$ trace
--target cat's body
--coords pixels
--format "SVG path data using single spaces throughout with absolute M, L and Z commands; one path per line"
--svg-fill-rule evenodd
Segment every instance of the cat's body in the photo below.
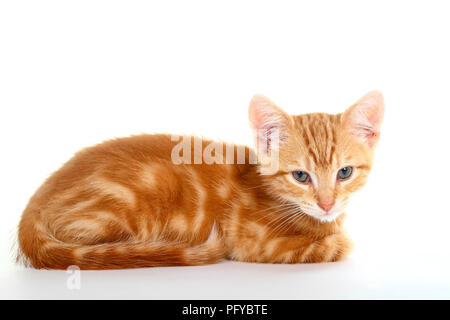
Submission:
M 374 141 L 353 135 L 348 124 L 352 117 L 345 115 L 312 114 L 290 117 L 261 97 L 256 97 L 250 109 L 251 126 L 260 132 L 264 127 L 280 129 L 279 161 L 275 172 L 265 173 L 261 165 L 250 163 L 252 149 L 245 148 L 245 163 L 237 164 L 238 146 L 234 146 L 233 164 L 173 163 L 173 150 L 179 142 L 173 141 L 169 135 L 143 135 L 113 140 L 82 150 L 46 181 L 31 199 L 23 214 L 19 227 L 19 244 L 23 256 L 36 268 L 63 269 L 75 264 L 82 269 L 104 269 L 178 265 L 196 265 L 216 262 L 224 258 L 248 262 L 291 263 L 336 261 L 349 254 L 352 244 L 342 227 L 343 211 L 349 195 L 361 187 L 364 183 L 372 163 Z M 356 175 L 355 179 L 337 183 L 323 184 L 330 174 L 335 178 L 337 170 L 345 165 L 351 165 Z M 299 177 L 299 169 L 311 171 L 311 179 L 298 186 L 291 176 Z M 214 152 L 215 159 L 221 158 L 226 163 L 226 146 Z M 193 161 L 196 144 L 192 137 L 191 152 Z M 272 122 L 260 119 L 272 114 Z M 261 152 L 269 154 L 274 146 L 268 145 L 268 149 Z M 202 150 L 212 142 L 202 141 Z M 318 207 L 311 204 L 317 200 Z M 267 106 L 274 112 L 267 112 Z

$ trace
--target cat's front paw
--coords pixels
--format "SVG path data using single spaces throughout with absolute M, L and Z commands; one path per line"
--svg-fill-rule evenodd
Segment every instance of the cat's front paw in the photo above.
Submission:
M 349 255 L 353 248 L 353 242 L 346 233 L 339 233 L 330 235 L 323 238 L 315 241 L 301 249 L 297 254 L 298 262 L 305 263 L 310 263 L 333 262 L 339 261 L 343 259 Z

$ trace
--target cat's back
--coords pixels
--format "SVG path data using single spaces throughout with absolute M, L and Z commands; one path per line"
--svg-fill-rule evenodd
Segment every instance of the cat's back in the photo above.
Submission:
M 170 156 L 173 145 L 170 135 L 162 134 L 144 134 L 134 136 L 119 138 L 108 140 L 93 146 L 87 147 L 75 153 L 73 157 L 57 170 L 45 181 L 32 198 L 30 202 L 45 195 L 62 192 L 78 185 L 89 176 L 100 175 L 110 172 L 115 172 L 116 176 L 125 171 L 132 172 L 135 167 L 146 163 L 158 160 L 163 161 L 170 161 Z
M 232 164 L 226 164 L 226 145 L 215 150 L 221 150 L 219 155 L 211 154 L 223 164 L 209 163 L 203 157 L 204 150 L 215 142 L 191 136 L 178 136 L 167 134 L 142 134 L 133 136 L 108 140 L 96 145 L 85 148 L 78 152 L 58 170 L 53 173 L 43 184 L 31 199 L 29 204 L 44 207 L 58 199 L 68 197 L 82 201 L 91 196 L 96 192 L 105 192 L 109 190 L 126 196 L 128 192 L 123 190 L 131 190 L 145 193 L 152 185 L 156 188 L 165 188 L 177 185 L 189 175 L 194 175 L 207 188 L 212 184 L 234 180 L 241 180 L 242 176 L 255 173 L 255 166 L 250 164 L 249 156 L 252 151 L 247 147 L 234 145 Z M 244 156 L 244 164 L 237 164 L 239 148 Z M 202 158 L 200 162 L 196 159 L 199 153 Z

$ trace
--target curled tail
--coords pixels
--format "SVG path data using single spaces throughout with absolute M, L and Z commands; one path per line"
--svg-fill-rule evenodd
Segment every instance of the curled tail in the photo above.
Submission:
M 135 241 L 115 242 L 90 245 L 73 244 L 60 241 L 53 236 L 41 218 L 38 212 L 24 212 L 19 228 L 19 252 L 17 260 L 24 263 L 40 269 L 65 269 L 73 265 L 77 266 L 81 269 L 121 269 L 160 266 L 180 266 L 210 264 L 220 261 L 224 256 L 224 242 L 222 237 L 219 233 L 215 223 L 208 238 L 204 243 L 194 246 L 171 242 L 162 241 L 140 242 Z

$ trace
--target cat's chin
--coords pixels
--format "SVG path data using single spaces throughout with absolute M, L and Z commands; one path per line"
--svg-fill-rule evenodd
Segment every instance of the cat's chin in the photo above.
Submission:
M 302 212 L 308 216 L 317 220 L 321 223 L 332 223 L 342 215 L 345 211 L 346 203 L 342 204 L 332 212 L 327 214 L 326 212 L 318 208 L 307 205 L 304 203 L 300 202 L 297 198 L 285 196 L 284 199 L 297 206 Z
M 335 221 L 343 212 L 336 212 L 336 213 L 317 215 L 309 215 L 312 217 L 318 220 L 322 223 L 331 223 Z

